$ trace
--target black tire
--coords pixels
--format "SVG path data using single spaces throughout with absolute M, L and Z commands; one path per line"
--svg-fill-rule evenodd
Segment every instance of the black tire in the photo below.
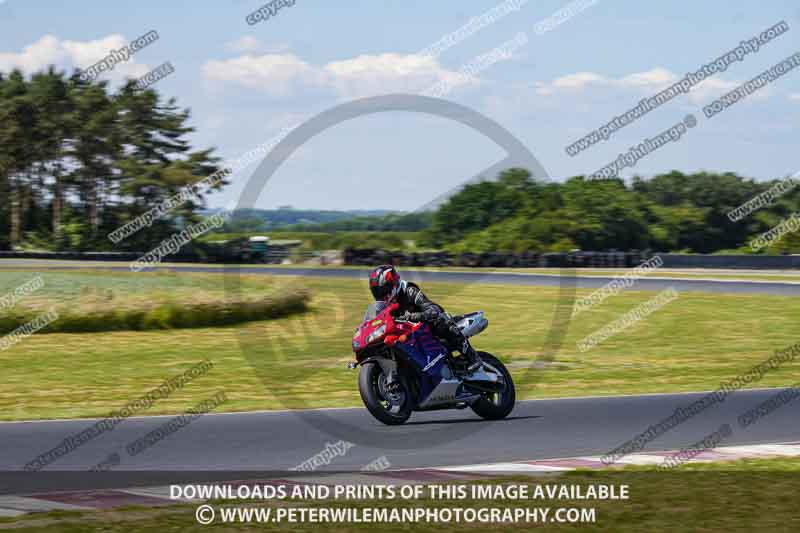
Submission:
M 515 405 L 515 387 L 511 375 L 501 361 L 492 355 L 486 352 L 478 352 L 483 361 L 500 371 L 506 384 L 506 389 L 502 392 L 491 395 L 495 399 L 490 399 L 487 395 L 480 398 L 470 405 L 471 409 L 478 415 L 485 419 L 492 420 L 502 419 L 508 416 L 512 411 Z
M 360 366 L 359 373 L 359 391 L 364 405 L 375 418 L 386 425 L 400 425 L 406 422 L 410 416 L 412 411 L 409 407 L 409 397 L 405 390 L 401 391 L 403 400 L 394 406 L 381 394 L 379 382 L 384 373 L 377 362 L 368 362 Z

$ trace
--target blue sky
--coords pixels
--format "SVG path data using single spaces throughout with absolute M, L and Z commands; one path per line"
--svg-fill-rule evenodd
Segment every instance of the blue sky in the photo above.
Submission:
M 444 97 L 477 110 L 502 124 L 529 147 L 553 179 L 595 172 L 644 139 L 665 130 L 692 112 L 699 123 L 688 135 L 641 160 L 621 176 L 648 175 L 672 169 L 730 171 L 764 180 L 800 171 L 796 150 L 800 136 L 800 69 L 791 72 L 710 120 L 703 117 L 702 106 L 800 50 L 800 5 L 791 0 L 764 2 L 598 0 L 545 34 L 536 34 L 535 26 L 572 2 L 553 0 L 516 0 L 521 6 L 433 58 L 418 53 L 504 1 L 422 0 L 346 1 L 298 0 L 267 20 L 250 26 L 244 18 L 265 3 L 247 0 L 206 1 L 0 0 L 0 71 L 16 67 L 31 72 L 51 63 L 65 69 L 85 68 L 122 45 L 154 29 L 160 39 L 101 77 L 117 84 L 125 76 L 137 77 L 168 60 L 176 71 L 154 87 L 191 109 L 195 147 L 216 147 L 220 156 L 234 159 L 277 134 L 280 130 L 353 98 L 398 92 L 420 93 L 441 80 L 452 80 L 452 90 Z M 384 113 L 342 124 L 312 139 L 277 172 L 257 201 L 258 207 L 357 208 L 414 209 L 504 157 L 504 151 L 479 134 L 443 119 L 410 113 Z M 563 148 L 647 98 L 783 19 L 791 29 L 728 69 L 627 126 L 609 139 L 571 158 Z M 467 79 L 456 76 L 461 66 L 511 40 L 522 31 L 529 39 L 511 55 Z M 210 200 L 218 208 L 235 199 L 256 164 L 234 176 L 233 185 Z

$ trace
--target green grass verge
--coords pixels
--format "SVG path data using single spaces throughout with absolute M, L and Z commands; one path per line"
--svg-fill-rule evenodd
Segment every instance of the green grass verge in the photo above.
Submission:
M 255 276 L 242 278 L 242 296 L 257 290 L 286 291 L 309 288 L 313 294 L 309 313 L 276 320 L 253 322 L 237 326 L 161 331 L 34 335 L 0 354 L 0 373 L 5 379 L 0 395 L 0 417 L 4 420 L 103 416 L 207 357 L 213 360 L 215 369 L 168 398 L 157 401 L 145 414 L 178 413 L 223 389 L 229 398 L 225 410 L 360 406 L 356 372 L 345 369 L 351 359 L 350 340 L 354 328 L 360 321 L 370 293 L 358 280 Z M 587 352 L 579 352 L 575 343 L 654 296 L 654 292 L 629 292 L 612 297 L 594 309 L 580 314 L 568 325 L 564 342 L 551 362 L 536 363 L 546 355 L 544 348 L 559 296 L 558 288 L 429 283 L 423 289 L 452 313 L 485 309 L 491 326 L 474 341 L 476 348 L 494 353 L 507 363 L 517 384 L 518 399 L 711 390 L 769 357 L 774 352 L 796 342 L 800 305 L 795 297 L 688 293 Z M 203 291 L 225 297 L 222 275 L 81 273 L 44 273 L 47 291 L 77 293 L 86 285 L 101 291 L 124 282 L 132 295 L 140 285 L 166 291 Z M 800 364 L 794 361 L 770 371 L 749 387 L 782 387 L 798 382 Z M 30 278 L 30 273 L 1 272 L 5 288 Z
M 195 519 L 196 505 L 183 504 L 157 508 L 133 507 L 92 512 L 49 512 L 11 519 L 0 519 L 0 530 L 9 528 L 22 533 L 45 531 L 102 531 L 108 533 L 163 531 L 199 532 L 208 530 L 241 531 L 317 531 L 321 529 L 339 532 L 380 530 L 388 532 L 415 531 L 492 531 L 499 530 L 528 531 L 533 529 L 547 531 L 647 531 L 670 532 L 700 531 L 704 532 L 797 531 L 800 523 L 794 496 L 800 488 L 800 459 L 764 459 L 752 461 L 743 467 L 735 463 L 711 463 L 702 465 L 702 471 L 665 473 L 642 467 L 613 472 L 574 471 L 557 476 L 526 477 L 516 476 L 459 485 L 501 484 L 528 485 L 528 492 L 533 494 L 533 485 L 561 484 L 587 486 L 605 484 L 628 485 L 629 500 L 514 500 L 508 499 L 478 500 L 469 498 L 457 500 L 423 498 L 408 500 L 303 501 L 291 500 L 265 502 L 251 501 L 213 501 L 218 517 L 220 507 L 269 507 L 273 509 L 284 506 L 299 507 L 365 508 L 369 507 L 402 508 L 550 508 L 549 516 L 553 516 L 559 507 L 595 509 L 595 522 L 591 524 L 483 524 L 479 523 L 399 524 L 350 524 L 268 523 L 198 525 Z
M 232 298 L 227 298 L 218 283 L 220 278 L 197 276 L 190 278 L 160 273 L 149 273 L 139 276 L 98 271 L 85 273 L 79 276 L 59 273 L 48 273 L 42 279 L 44 287 L 23 298 L 14 306 L 0 310 L 0 334 L 9 333 L 52 310 L 54 319 L 43 328 L 38 333 L 80 333 L 112 331 L 212 327 L 288 316 L 306 311 L 310 295 L 307 290 L 281 291 L 270 285 L 251 287 Z M 0 277 L 0 294 L 7 294 L 25 281 L 24 276 L 7 273 Z

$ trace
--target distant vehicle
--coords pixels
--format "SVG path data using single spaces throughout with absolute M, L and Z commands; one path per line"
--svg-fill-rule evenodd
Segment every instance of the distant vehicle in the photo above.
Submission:
M 268 252 L 269 248 L 270 238 L 265 236 L 253 236 L 249 238 L 249 249 L 252 255 L 261 255 L 266 256 Z
M 241 246 L 241 256 L 243 261 L 248 262 L 271 263 L 279 263 L 288 256 L 288 249 L 283 246 L 275 246 L 267 236 L 250 236 Z

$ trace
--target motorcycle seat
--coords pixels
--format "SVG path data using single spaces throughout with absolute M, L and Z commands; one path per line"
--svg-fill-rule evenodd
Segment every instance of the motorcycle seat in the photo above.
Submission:
M 451 317 L 453 321 L 458 322 L 459 322 L 465 318 L 477 315 L 482 313 L 479 311 L 475 312 L 467 313 L 459 315 L 455 315 Z

